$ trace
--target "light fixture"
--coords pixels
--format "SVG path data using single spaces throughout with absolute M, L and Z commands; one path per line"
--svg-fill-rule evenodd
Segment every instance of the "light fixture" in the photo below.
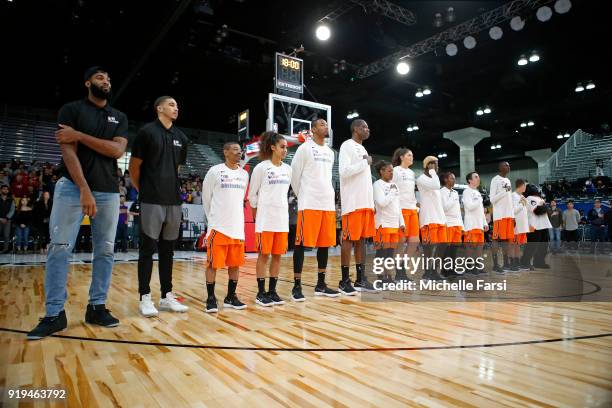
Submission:
M 501 149 L 501 144 L 497 144 L 496 147 L 496 149 Z
M 429 87 L 425 86 L 427 87 L 424 87 L 423 91 L 423 95 L 430 95 L 432 92 Z M 588 86 L 587 84 L 587 89 L 589 89 Z
M 568 12 L 570 9 L 572 5 L 570 0 L 557 0 L 554 5 L 554 8 L 556 12 L 560 14 L 564 14 Z
M 401 75 L 406 75 L 410 71 L 410 67 L 408 63 L 405 61 L 399 61 L 396 67 L 397 72 Z
M 545 22 L 549 20 L 552 16 L 552 10 L 547 6 L 542 6 L 537 10 L 536 15 L 537 19 L 541 22 Z
M 324 24 L 320 24 L 316 29 L 315 33 L 317 38 L 321 41 L 327 41 L 331 36 L 331 32 L 330 28 L 326 25 Z
M 490 114 L 492 110 L 491 109 L 490 107 L 486 106 L 483 111 L 486 114 Z
M 557 139 L 563 139 L 563 134 L 558 134 L 557 137 Z
M 569 138 L 570 136 L 570 134 L 569 133 L 565 133 L 564 136 L 564 138 Z
M 410 125 L 407 129 L 408 132 L 412 132 L 413 131 L 413 127 L 411 126 Z
M 532 53 L 530 57 L 529 56 L 529 61 L 532 62 L 536 62 L 540 60 L 540 56 L 539 55 L 536 51 L 532 51 Z
M 523 66 L 528 64 L 528 61 L 525 55 L 523 54 L 522 54 L 519 59 L 517 63 L 519 66 Z
M 534 122 L 533 121 L 529 121 L 527 124 L 527 126 L 530 126 L 528 127 L 534 126 Z
M 525 25 L 525 21 L 519 16 L 516 16 L 511 19 L 510 24 L 511 28 L 515 31 L 519 31 L 523 29 Z
M 433 26 L 437 28 L 438 28 L 442 27 L 443 23 L 442 14 L 440 13 L 435 13 L 434 17 Z
M 436 156 L 439 158 L 446 158 L 447 156 L 447 154 L 443 152 L 441 153 L 440 153 Z
M 418 125 L 414 124 L 413 125 L 409 125 L 409 127 L 407 129 L 408 132 L 411 132 L 419 130 L 419 129 Z
M 446 51 L 447 55 L 451 56 L 455 56 L 458 52 L 458 48 L 455 43 L 451 43 L 446 46 Z
M 496 146 L 495 145 L 491 145 L 490 149 L 493 150 L 497 149 L 496 148 Z
M 419 88 L 415 94 L 416 97 L 419 98 L 423 97 L 424 94 L 422 90 Z
M 413 126 L 413 130 L 415 131 L 420 129 L 419 128 L 418 125 L 414 124 Z
M 353 111 L 348 113 L 346 117 L 348 118 L 346 119 L 353 119 L 359 117 L 359 113 L 355 110 Z
M 527 123 L 523 122 L 520 124 L 521 129 L 522 128 L 523 128 L 527 126 Z
M 347 69 L 346 60 L 341 60 L 339 64 L 339 67 L 340 71 L 345 71 Z
M 575 92 L 580 92 L 584 91 L 584 88 L 581 83 L 578 83 L 575 89 Z
M 489 34 L 490 38 L 494 40 L 498 40 L 502 38 L 503 34 L 503 30 L 499 27 L 498 26 L 494 26 L 489 30 Z
M 454 8 L 452 7 L 448 7 L 446 17 L 446 21 L 450 23 L 451 23 L 455 21 L 455 17 Z
M 473 49 L 476 45 L 476 39 L 472 36 L 468 36 L 464 38 L 463 43 L 466 49 Z
M 586 89 L 589 90 L 594 89 L 596 87 L 593 81 L 589 81 L 586 86 Z
M 476 113 L 478 116 L 482 116 L 484 113 L 483 109 L 481 108 L 479 108 L 476 112 Z
M 339 74 L 339 67 L 338 63 L 334 63 L 333 68 L 333 74 Z

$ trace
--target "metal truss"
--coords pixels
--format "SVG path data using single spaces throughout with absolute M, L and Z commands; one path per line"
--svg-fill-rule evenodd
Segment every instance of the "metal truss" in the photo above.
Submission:
M 334 9 L 318 21 L 334 21 L 357 6 L 374 11 L 400 23 L 407 25 L 412 25 L 416 24 L 416 15 L 411 11 L 405 8 L 392 3 L 386 0 L 351 0 L 333 4 Z
M 395 65 L 402 58 L 414 58 L 432 51 L 439 47 L 445 46 L 450 43 L 461 40 L 469 35 L 475 34 L 479 32 L 511 19 L 526 9 L 535 9 L 554 1 L 555 0 L 512 0 L 499 7 L 458 25 L 452 27 L 433 36 L 412 45 L 404 48 L 388 56 L 361 67 L 357 71 L 356 76 L 361 79 L 368 77 L 388 69 Z

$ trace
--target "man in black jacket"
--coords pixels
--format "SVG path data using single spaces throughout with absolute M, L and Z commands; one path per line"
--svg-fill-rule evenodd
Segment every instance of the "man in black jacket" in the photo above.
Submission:
M 15 212 L 15 205 L 13 197 L 10 193 L 8 185 L 2 185 L 0 189 L 0 232 L 3 242 L 3 249 L 2 253 L 4 254 L 9 252 L 9 248 L 11 227 L 11 219 Z
M 598 242 L 606 242 L 606 235 L 605 233 L 606 229 L 605 210 L 602 208 L 600 199 L 596 199 L 593 207 L 588 213 L 587 218 L 591 226 L 591 240 L 593 243 Z

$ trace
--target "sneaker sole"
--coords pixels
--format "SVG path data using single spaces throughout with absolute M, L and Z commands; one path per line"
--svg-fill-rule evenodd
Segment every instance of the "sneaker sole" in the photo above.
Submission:
M 140 313 L 142 316 L 147 318 L 154 317 L 158 316 L 158 312 L 152 313 L 150 313 L 146 314 L 141 311 Z
M 304 302 L 306 300 L 305 297 L 301 298 L 294 298 L 292 295 L 291 299 L 295 302 Z
M 282 301 L 278 302 L 273 302 L 274 305 L 284 305 L 285 303 L 285 301 Z
M 215 309 L 205 309 L 205 312 L 208 313 L 216 313 L 218 312 L 218 308 L 213 308 Z
M 256 300 L 256 304 L 257 304 L 264 307 L 270 307 L 274 305 L 274 302 L 268 303 L 266 304 L 258 300 Z
M 242 310 L 247 308 L 247 305 L 240 306 L 236 306 L 229 304 L 225 304 L 224 302 L 224 307 L 228 308 L 232 308 L 236 310 Z
M 357 292 L 356 290 L 352 292 L 346 292 L 340 289 L 339 288 L 339 292 L 344 295 L 347 296 L 354 296 L 358 293 Z
M 43 339 L 47 337 L 53 336 L 54 334 L 63 332 L 67 330 L 67 328 L 65 328 L 60 330 L 59 330 L 47 336 L 26 336 L 27 340 L 38 340 Z
M 188 311 L 188 307 L 184 310 L 174 310 L 170 307 L 164 306 L 160 306 L 159 309 L 161 311 L 169 311 L 177 313 L 184 313 Z
M 89 324 L 92 324 L 97 325 L 101 327 L 104 327 L 111 328 L 119 326 L 120 323 L 115 323 L 107 325 L 104 325 L 96 322 L 88 321 L 86 320 L 85 322 Z
M 314 292 L 314 295 L 317 296 L 331 297 L 332 298 L 338 297 L 340 296 L 339 292 L 338 294 L 328 294 L 321 292 Z

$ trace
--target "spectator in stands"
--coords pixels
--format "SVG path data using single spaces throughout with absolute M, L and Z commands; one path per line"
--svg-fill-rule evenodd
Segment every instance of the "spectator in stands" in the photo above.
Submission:
M 554 199 L 553 188 L 552 190 L 552 186 L 549 182 L 549 184 L 545 184 L 543 188 L 542 187 L 542 191 L 545 196 L 546 201 L 551 201 Z
M 549 234 L 551 246 L 551 252 L 554 254 L 559 252 L 561 244 L 561 231 L 563 219 L 561 210 L 557 207 L 555 199 L 550 202 L 550 208 L 548 208 L 548 217 L 552 227 L 549 231 Z
M 40 174 L 36 171 L 31 171 L 28 178 L 28 185 L 33 187 L 34 190 L 38 190 L 40 188 L 41 184 L 41 179 Z
M 591 226 L 591 240 L 593 243 L 598 242 L 605 242 L 607 237 L 606 236 L 605 213 L 604 209 L 601 206 L 601 199 L 596 199 L 593 207 L 588 213 L 587 218 Z M 595 250 L 595 246 L 593 246 L 593 251 Z
M 124 253 L 129 252 L 127 251 L 128 235 L 128 208 L 125 204 L 125 195 L 121 194 L 120 197 L 119 213 L 116 237 L 116 239 L 118 242 L 115 252 L 119 250 Z
M 27 190 L 28 188 L 27 194 L 24 196 L 29 198 L 30 203 L 35 203 L 38 199 L 40 195 L 40 190 L 36 189 L 36 191 L 32 185 L 28 185 Z
M 582 192 L 588 195 L 595 195 L 596 191 L 596 190 L 593 183 L 591 179 L 589 179 L 585 181 L 585 185 Z
M 3 254 L 8 253 L 11 235 L 11 220 L 15 212 L 15 202 L 9 190 L 9 186 L 5 184 L 0 187 L 0 229 L 3 242 Z
M 604 172 L 602 166 L 603 162 L 601 160 L 597 160 L 596 162 L 595 171 L 595 177 L 602 176 L 604 176 Z
M 183 203 L 191 203 L 191 197 L 188 193 L 185 186 L 184 185 L 181 189 L 180 198 Z
M 27 185 L 27 184 L 24 180 L 24 176 L 20 173 L 15 176 L 15 177 L 12 184 L 12 193 L 14 197 L 19 198 L 26 196 L 28 192 Z
M 1 170 L 0 171 L 0 184 L 3 185 L 10 185 L 10 182 L 9 177 L 7 173 L 4 169 L 4 167 L 0 166 Z
M 124 196 L 124 199 L 127 195 L 127 188 L 125 187 L 125 183 L 121 178 L 119 181 L 119 192 L 120 196 Z
M 572 199 L 567 202 L 567 209 L 563 213 L 563 220 L 562 225 L 565 232 L 565 241 L 569 243 L 569 247 L 573 249 L 577 248 L 578 234 L 578 228 L 580 221 L 580 213 L 574 209 L 574 203 Z
M 597 188 L 597 193 L 601 195 L 606 195 L 608 190 L 607 187 L 602 179 L 600 179 L 597 181 L 596 190 Z
M 52 202 L 49 191 L 44 191 L 37 202 L 35 202 L 33 210 L 33 225 L 38 234 L 41 252 L 45 253 L 49 242 L 49 223 L 52 206 Z
M 129 209 L 129 215 L 133 216 L 132 226 L 132 230 L 131 234 L 133 242 L 134 248 L 137 249 L 139 248 L 140 219 L 140 204 L 139 200 L 134 200 Z M 131 188 L 136 190 L 133 187 Z
M 132 189 L 132 184 L 130 175 L 129 170 L 126 169 L 124 172 L 124 176 L 123 178 L 125 187 L 129 190 L 131 187 Z
M 16 251 L 23 254 L 28 248 L 29 235 L 33 220 L 32 213 L 32 208 L 30 205 L 29 198 L 25 196 L 20 199 L 19 208 L 15 217 L 15 222 L 16 228 L 15 232 L 16 240 Z
M 202 203 L 202 199 L 201 188 L 199 184 L 196 184 L 195 186 L 195 190 L 192 194 L 192 204 L 196 204 L 201 205 Z
M 52 198 L 54 195 L 55 188 L 57 181 L 57 175 L 54 174 L 51 179 L 51 182 L 48 184 L 47 189 L 48 190 Z
M 133 202 L 138 200 L 138 192 L 134 186 L 132 184 L 132 186 L 128 188 L 126 197 L 127 201 Z
M 608 241 L 612 243 L 612 200 L 610 200 L 609 204 L 609 208 L 606 212 L 604 217 L 606 225 L 607 225 L 608 233 Z

